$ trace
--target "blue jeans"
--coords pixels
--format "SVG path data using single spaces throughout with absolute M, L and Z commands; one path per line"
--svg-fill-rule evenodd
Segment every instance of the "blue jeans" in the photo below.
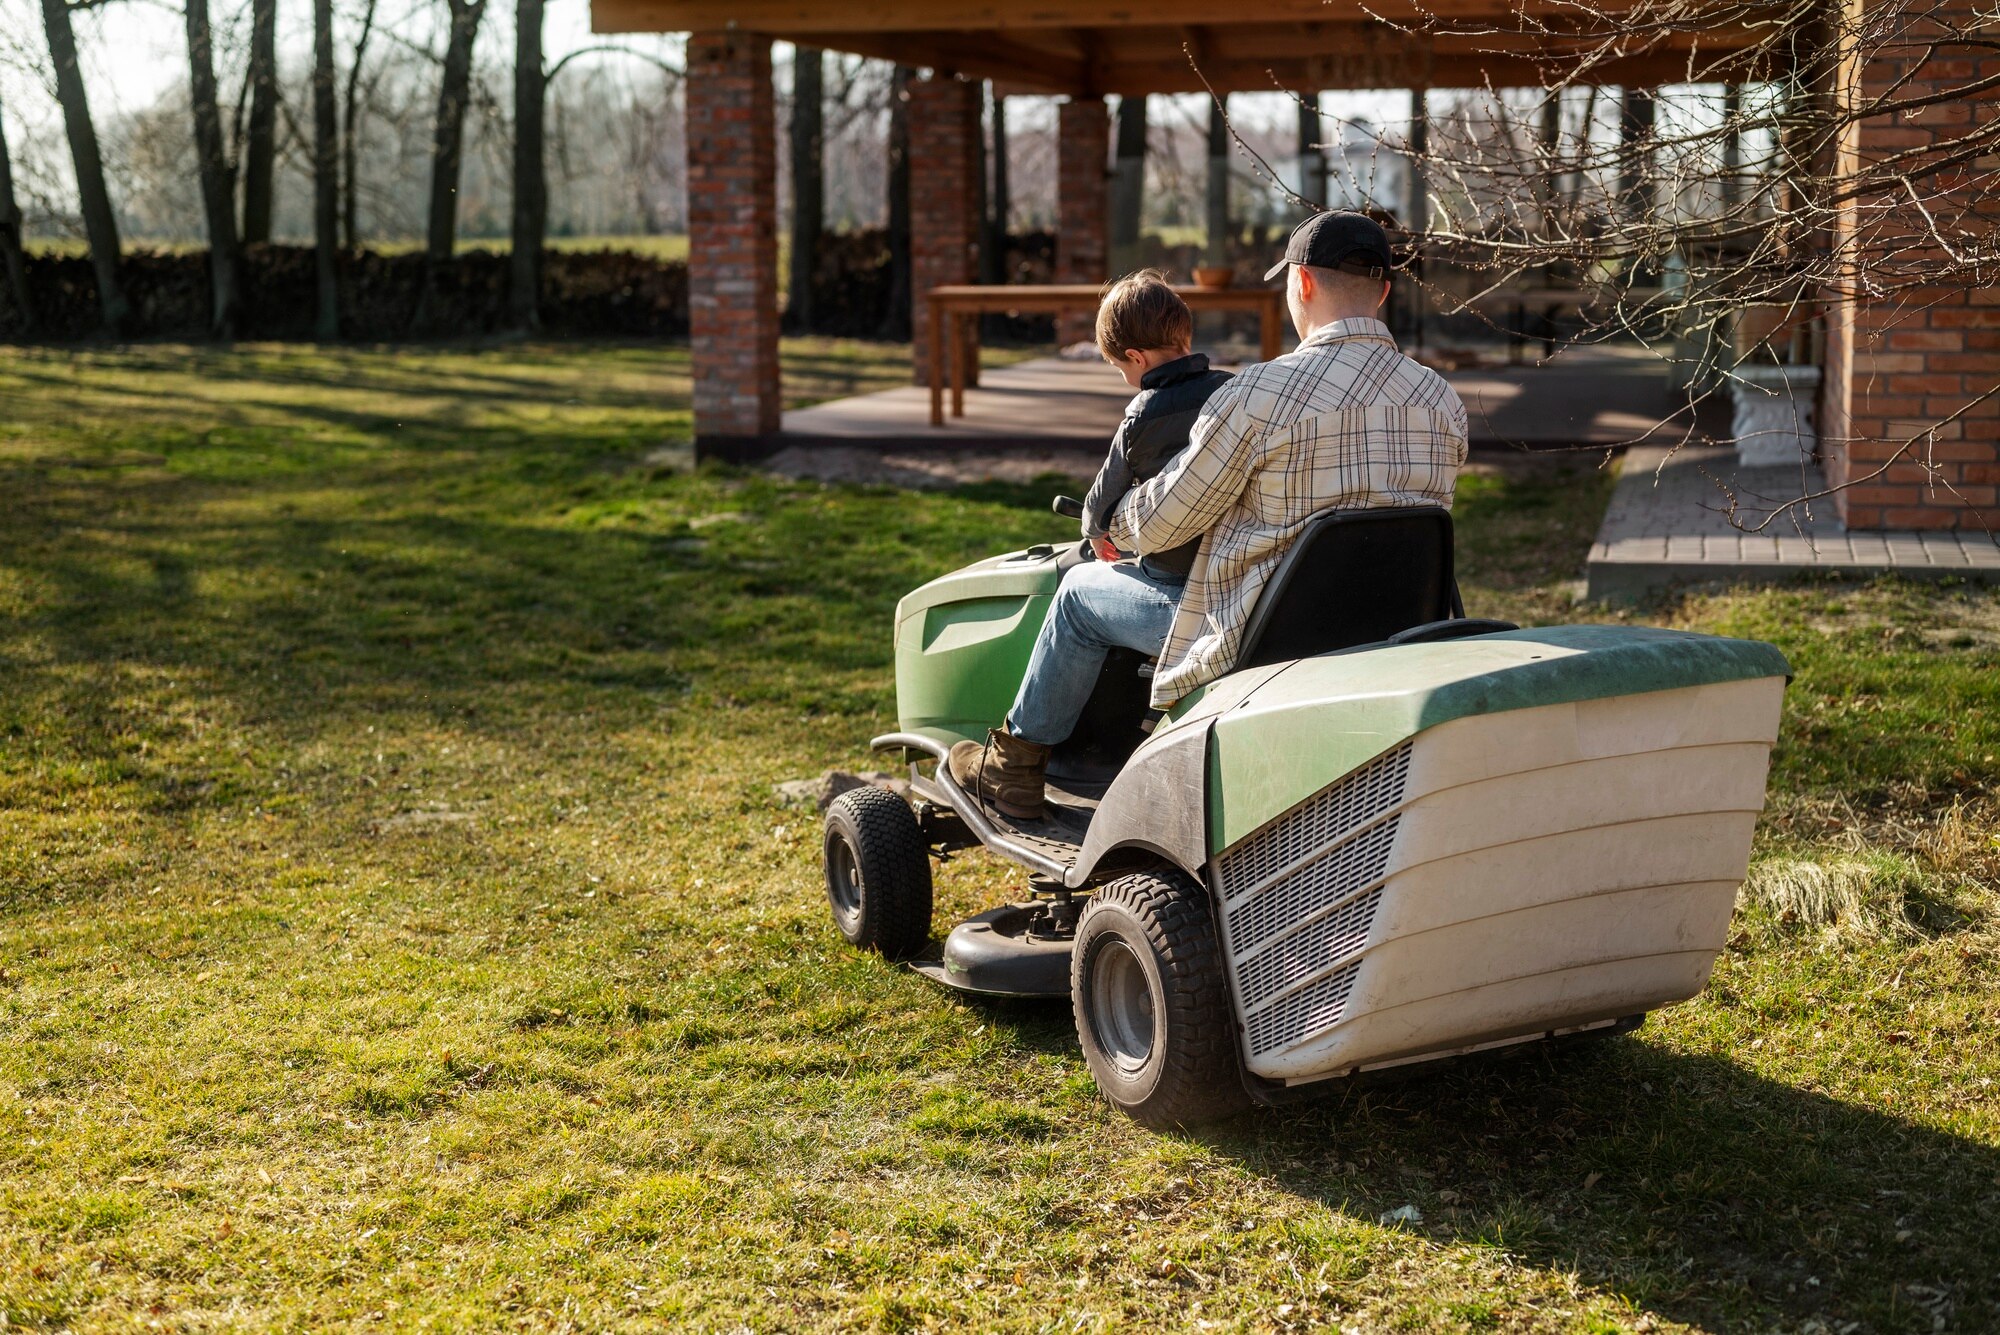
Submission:
M 1113 564 L 1090 562 L 1072 568 L 1063 578 L 1038 635 L 1024 679 L 1008 717 L 1008 729 L 1016 737 L 1050 746 L 1064 741 L 1073 730 L 1097 682 L 1108 649 L 1129 648 L 1150 656 L 1159 654 L 1170 628 L 1185 585 L 1154 579 L 1130 561 Z

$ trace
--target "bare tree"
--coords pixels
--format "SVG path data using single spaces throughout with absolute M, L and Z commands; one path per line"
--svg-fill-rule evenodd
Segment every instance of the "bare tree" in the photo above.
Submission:
M 1122 273 L 1137 268 L 1143 204 L 1147 131 L 1147 97 L 1128 94 L 1120 98 L 1117 116 L 1115 163 L 1111 191 L 1109 238 L 1113 271 Z
M 794 332 L 809 332 L 814 321 L 813 286 L 824 216 L 824 52 L 818 48 L 799 45 L 794 51 L 790 148 L 793 207 L 787 323 Z
M 240 265 L 235 216 L 235 174 L 226 153 L 213 64 L 213 43 L 207 0 L 186 0 L 185 16 L 195 143 L 207 231 L 212 300 L 211 331 L 216 338 L 233 339 L 237 329 L 240 299 Z
M 314 0 L 314 61 L 312 74 L 314 215 L 316 274 L 316 336 L 323 342 L 338 340 L 340 328 L 339 305 L 337 211 L 339 183 L 332 0 Z
M 1206 250 L 1205 260 L 1208 265 L 1220 266 L 1228 263 L 1228 240 L 1230 229 L 1229 159 L 1231 136 L 1228 120 L 1227 98 L 1226 94 L 1216 97 L 1210 111 L 1208 137 L 1208 169 L 1205 194 Z
M 547 211 L 544 120 L 546 83 L 543 56 L 543 0 L 518 0 L 515 63 L 515 98 L 512 217 L 510 268 L 510 309 L 515 325 L 530 332 L 539 326 L 539 300 Z
M 1694 401 L 1743 386 L 1751 364 L 1817 360 L 1809 344 L 1826 339 L 1828 380 L 1843 376 L 1861 328 L 1883 331 L 1913 319 L 1928 322 L 1921 347 L 1960 346 L 1959 328 L 1975 330 L 1941 376 L 1914 375 L 1885 439 L 1847 433 L 1848 385 L 1831 384 L 1821 439 L 1842 461 L 1824 488 L 1812 484 L 1770 508 L 1757 526 L 1839 489 L 1877 481 L 1897 468 L 1970 508 L 1950 443 L 1973 432 L 2000 398 L 2000 376 L 1979 380 L 1986 317 L 1939 311 L 2000 281 L 2000 118 L 1986 113 L 2000 89 L 2000 37 L 1989 14 L 1963 0 L 1909 0 L 1891 7 L 1801 2 L 1771 10 L 1740 0 L 1642 0 L 1614 6 L 1580 3 L 1479 21 L 1429 17 L 1402 26 L 1414 46 L 1442 37 L 1502 60 L 1526 48 L 1545 50 L 1539 87 L 1469 92 L 1449 117 L 1382 149 L 1407 159 L 1410 183 L 1431 187 L 1401 221 L 1428 258 L 1420 282 L 1440 313 L 1481 316 L 1509 308 L 1508 292 L 1562 283 L 1573 292 L 1566 343 L 1636 339 L 1669 363 L 1687 362 Z M 1607 117 L 1595 90 L 1623 85 Z M 1441 282 L 1447 270 L 1465 278 L 1455 289 Z
M 911 67 L 898 65 L 892 83 L 888 139 L 887 216 L 890 274 L 890 293 L 885 334 L 893 338 L 909 338 L 913 287 L 911 237 L 909 89 L 916 72 Z
M 358 223 L 360 117 L 363 104 L 363 75 L 377 11 L 377 0 L 367 0 L 363 10 L 361 25 L 353 50 L 345 86 L 341 129 L 342 179 L 341 202 L 342 235 L 345 247 L 352 251 L 360 246 Z
M 1010 170 L 1006 97 L 994 90 L 990 99 L 990 126 L 991 148 L 990 177 L 979 252 L 981 283 L 1004 284 L 1007 279 L 1007 253 L 1012 191 Z
M 425 275 L 412 326 L 419 329 L 426 323 L 442 266 L 451 259 L 455 248 L 465 116 L 471 100 L 471 79 L 475 41 L 487 0 L 444 0 L 450 14 L 433 130 L 433 158 L 426 234 Z
M 131 315 L 119 275 L 121 248 L 117 225 L 107 188 L 100 149 L 91 115 L 71 18 L 71 0 L 42 0 L 44 23 L 75 174 L 79 203 L 89 244 L 104 326 L 110 333 L 121 334 L 127 329 Z
M 249 246 L 270 241 L 276 157 L 276 137 L 278 86 L 275 37 L 278 0 L 251 0 L 251 28 L 247 79 L 249 103 L 242 164 L 243 182 L 242 242 Z
M 22 245 L 22 214 L 15 196 L 11 159 L 5 130 L 4 117 L 0 117 L 0 271 L 4 271 L 7 287 L 24 329 L 32 333 L 38 323 L 29 289 Z

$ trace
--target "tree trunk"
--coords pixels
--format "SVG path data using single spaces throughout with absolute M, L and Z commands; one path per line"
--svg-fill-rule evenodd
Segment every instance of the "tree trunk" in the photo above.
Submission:
M 1618 188 L 1621 213 L 1629 221 L 1639 222 L 1647 220 L 1652 212 L 1653 174 L 1650 167 L 1655 116 L 1655 102 L 1649 90 L 1628 87 L 1622 90 L 1620 113 L 1620 167 Z
M 376 0 L 368 0 L 363 13 L 361 29 L 356 42 L 345 87 L 343 116 L 340 140 L 343 169 L 341 179 L 342 238 L 345 249 L 352 251 L 359 248 L 358 219 L 359 122 L 361 77 L 376 13 Z
M 789 137 L 793 208 L 786 323 L 794 333 L 811 332 L 815 318 L 813 285 L 820 239 L 824 224 L 824 82 L 823 53 L 818 47 L 795 47 L 793 66 L 793 98 Z
M 539 302 L 547 211 L 547 186 L 544 153 L 544 122 L 546 75 L 543 58 L 543 0 L 518 0 L 515 66 L 515 133 L 513 170 L 514 178 L 510 267 L 510 309 L 514 326 L 529 332 L 539 329 Z
M 1428 230 L 1429 212 L 1428 188 L 1424 158 L 1428 151 L 1428 136 L 1427 89 L 1412 89 L 1410 97 L 1409 129 L 1406 141 L 1408 152 L 1404 228 L 1413 236 L 1420 236 Z
M 57 87 L 73 161 L 80 205 L 94 269 L 103 325 L 112 334 L 123 334 L 129 326 L 130 312 L 119 277 L 120 245 L 115 217 L 106 187 L 100 151 L 91 116 L 71 22 L 68 0 L 42 0 L 42 9 Z
M 996 93 L 992 100 L 991 123 L 992 156 L 990 185 L 983 224 L 983 236 L 980 249 L 981 281 L 988 284 L 1004 284 L 1007 279 L 1008 220 L 1011 209 L 1011 191 L 1005 97 Z
M 269 242 L 273 204 L 278 87 L 275 48 L 276 0 L 253 0 L 249 63 L 250 104 L 243 158 L 243 202 L 242 241 L 246 246 Z
M 432 178 L 429 198 L 424 279 L 412 325 L 418 329 L 427 323 L 438 278 L 454 252 L 458 196 L 463 146 L 463 124 L 470 97 L 470 79 L 474 42 L 487 0 L 446 0 L 451 15 L 434 125 Z
M 1314 209 L 1324 209 L 1328 202 L 1327 163 L 1321 144 L 1322 139 L 1319 94 L 1315 92 L 1301 97 L 1298 109 L 1298 146 L 1301 182 L 1299 194 Z
M 185 15 L 194 133 L 200 185 L 208 236 L 212 302 L 210 330 L 213 337 L 229 341 L 236 336 L 239 314 L 240 268 L 236 229 L 234 175 L 226 153 L 213 66 L 212 37 L 207 0 L 186 0 Z
M 1110 268 L 1115 273 L 1130 272 L 1138 267 L 1144 193 L 1144 181 L 1147 128 L 1147 102 L 1145 94 L 1122 96 L 1117 114 L 1115 166 L 1110 191 Z
M 312 84 L 314 116 L 313 150 L 315 242 L 317 293 L 316 337 L 327 343 L 339 337 L 339 305 L 337 255 L 338 154 L 332 16 L 332 0 L 314 0 L 314 62 Z
M 912 237 L 909 160 L 910 133 L 908 104 L 909 88 L 915 73 L 911 67 L 898 65 L 892 86 L 888 149 L 889 154 L 887 216 L 887 236 L 890 254 L 890 293 L 885 335 L 900 340 L 911 338 L 912 267 L 911 262 Z
M 1733 214 L 1741 199 L 1741 170 L 1742 148 L 1741 113 L 1741 84 L 1732 83 L 1725 86 L 1722 114 L 1726 133 L 1720 195 L 1725 214 Z
M 1410 108 L 1406 166 L 1404 230 L 1410 238 L 1417 276 L 1422 278 L 1430 211 L 1425 158 L 1428 152 L 1429 125 L 1426 88 L 1413 88 L 1410 93 Z M 1421 282 L 1405 282 L 1397 285 L 1406 295 L 1407 305 L 1405 314 L 1413 345 L 1420 350 L 1424 345 L 1427 309 L 1427 300 Z
M 1226 107 L 1226 93 L 1211 100 L 1207 142 L 1206 219 L 1207 242 L 1205 258 L 1209 265 L 1219 266 L 1228 264 L 1229 212 L 1229 164 L 1230 138 Z
M 1625 223 L 1636 228 L 1646 228 L 1653 222 L 1656 206 L 1654 173 L 1651 169 L 1654 152 L 1655 101 L 1650 90 L 1628 87 L 1622 90 L 1620 114 L 1620 166 L 1618 192 L 1619 211 Z M 1630 285 L 1649 286 L 1658 278 L 1658 266 L 1644 253 L 1631 266 L 1625 279 Z
M 5 133 L 4 118 L 0 118 L 0 267 L 13 303 L 20 316 L 22 332 L 32 333 L 36 329 L 37 321 L 29 291 L 22 245 L 22 216 L 14 194 L 11 173 L 11 162 Z

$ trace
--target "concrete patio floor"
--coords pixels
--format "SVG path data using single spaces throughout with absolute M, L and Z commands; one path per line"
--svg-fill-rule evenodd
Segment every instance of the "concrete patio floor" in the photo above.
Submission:
M 928 387 L 914 385 L 827 402 L 783 414 L 781 448 L 822 446 L 907 448 L 920 445 L 991 448 L 1013 446 L 1104 448 L 1133 392 L 1103 363 L 1046 357 L 982 371 L 982 386 L 966 391 L 965 415 L 940 428 L 930 426 Z M 1446 373 L 1466 404 L 1472 445 L 1541 448 L 1583 445 L 1607 446 L 1680 439 L 1684 425 L 1659 423 L 1669 401 L 1662 364 L 1637 350 L 1584 350 L 1545 366 L 1502 367 Z

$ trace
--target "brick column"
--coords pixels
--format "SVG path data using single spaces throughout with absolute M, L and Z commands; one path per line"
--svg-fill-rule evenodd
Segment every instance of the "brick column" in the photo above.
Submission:
M 1071 97 L 1058 106 L 1058 151 L 1056 281 L 1064 283 L 1101 283 L 1107 276 L 1108 248 L 1108 186 L 1109 114 L 1102 97 Z M 1065 345 L 1094 337 L 1094 315 L 1072 314 L 1058 317 L 1058 340 Z
M 927 311 L 924 295 L 934 286 L 976 283 L 980 213 L 977 206 L 982 159 L 980 84 L 936 74 L 910 83 L 908 109 L 910 142 L 913 369 L 917 383 L 928 383 L 929 351 Z M 967 321 L 965 382 L 977 384 L 978 350 L 977 321 Z
M 1837 485 L 1875 473 L 1906 441 L 1963 409 L 1963 417 L 1938 428 L 1934 445 L 1923 440 L 1878 477 L 1837 492 L 1838 513 L 1850 529 L 1980 529 L 1996 520 L 1996 488 L 2000 488 L 2000 399 L 1967 406 L 2000 381 L 2000 288 L 1957 284 L 1901 291 L 1885 302 L 1859 302 L 1829 313 L 1829 386 L 1821 408 L 1829 481 Z M 1861 96 L 1870 99 L 1894 89 L 1897 99 L 1918 98 L 2000 75 L 2000 54 L 1943 46 L 1930 50 L 1912 43 L 1909 59 L 1872 61 L 1860 72 Z M 1864 161 L 1931 146 L 1962 136 L 1977 121 L 2000 118 L 2000 103 L 1989 98 L 1931 106 L 1914 115 L 1876 118 L 1861 124 L 1857 149 Z M 1987 232 L 2000 220 L 2000 197 L 1980 192 L 1977 180 L 1992 164 L 1966 163 L 1919 182 L 1941 230 Z M 1918 270 L 1932 249 L 1922 239 L 1925 222 L 1904 200 L 1863 200 L 1869 219 L 1868 251 L 1877 255 L 1901 243 L 1910 248 L 1892 262 L 1899 274 Z M 1851 339 L 1851 377 L 1838 364 L 1843 338 Z M 1970 22 L 1976 5 L 1964 0 L 1949 7 L 1960 19 Z M 1846 404 L 1837 401 L 1845 378 Z
M 688 165 L 689 293 L 694 428 L 697 453 L 740 458 L 779 429 L 781 404 L 778 349 L 776 161 L 770 39 L 733 31 L 691 34 L 686 47 L 686 141 Z

